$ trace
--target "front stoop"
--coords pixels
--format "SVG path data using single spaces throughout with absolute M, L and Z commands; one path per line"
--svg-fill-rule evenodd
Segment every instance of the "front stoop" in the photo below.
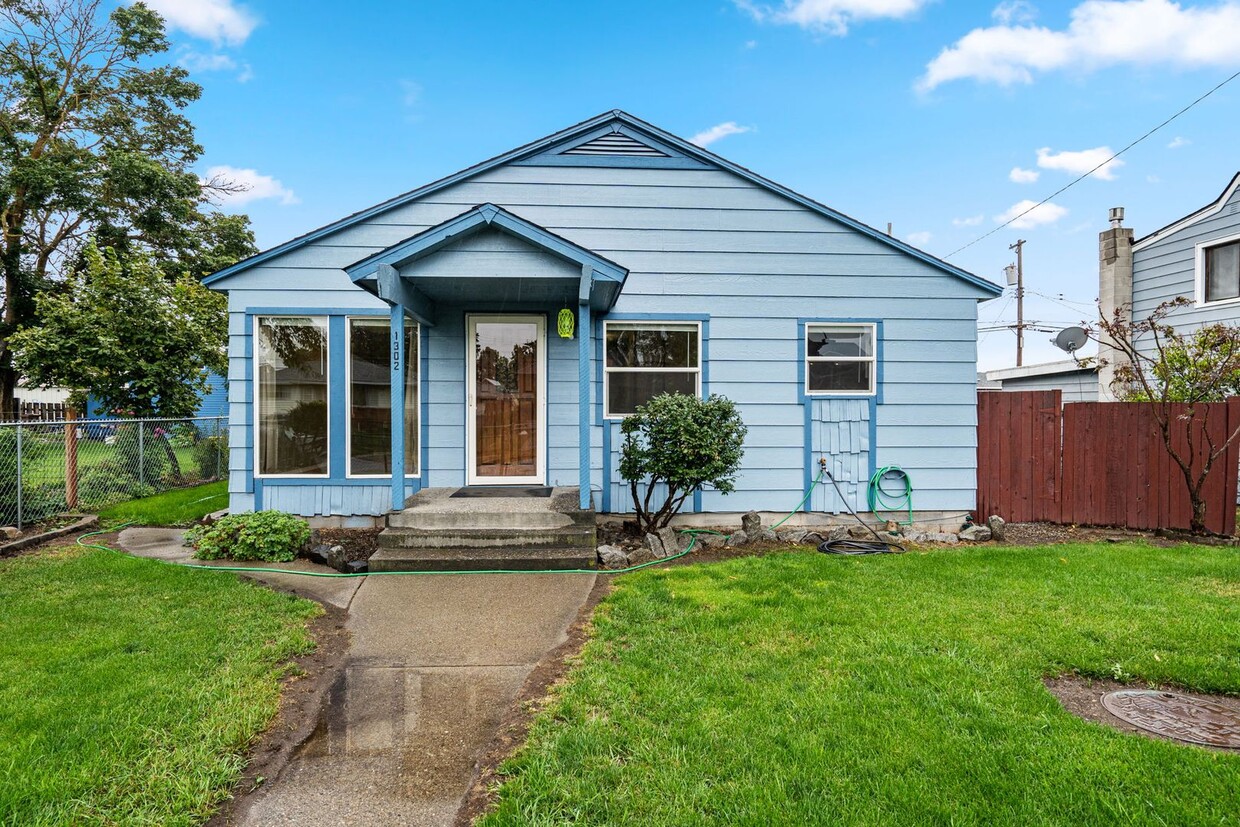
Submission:
M 451 498 L 456 488 L 423 489 L 408 500 L 404 510 L 389 515 L 387 528 L 378 536 L 379 550 L 369 559 L 369 571 L 408 571 L 549 570 L 594 569 L 596 561 L 595 515 L 593 509 L 580 509 L 577 488 L 554 488 L 550 497 L 505 497 Z

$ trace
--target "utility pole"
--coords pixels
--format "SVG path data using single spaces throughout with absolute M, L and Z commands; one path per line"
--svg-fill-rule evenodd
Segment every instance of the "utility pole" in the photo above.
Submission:
M 1024 336 L 1023 307 L 1024 290 L 1023 285 L 1023 246 L 1026 242 L 1022 238 L 1008 248 L 1016 250 L 1016 264 L 1015 268 L 1016 282 L 1016 294 L 1017 319 L 1015 327 L 1017 340 L 1016 359 L 1016 366 L 1023 366 L 1023 340 Z

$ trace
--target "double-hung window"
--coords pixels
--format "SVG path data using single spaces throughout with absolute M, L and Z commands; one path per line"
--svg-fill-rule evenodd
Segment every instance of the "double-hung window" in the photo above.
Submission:
M 353 317 L 348 319 L 348 443 L 347 447 L 348 477 L 391 476 L 391 462 L 392 409 L 391 398 L 391 326 L 388 318 Z M 407 319 L 404 324 L 404 342 L 405 383 L 403 392 L 405 473 L 408 477 L 418 475 L 418 422 L 418 327 Z
M 1240 298 L 1240 240 L 1234 240 L 1228 243 L 1205 247 L 1202 251 L 1204 298 L 1206 303 Z
M 874 395 L 876 388 L 876 324 L 847 324 L 809 323 L 805 327 L 806 379 L 806 393 L 810 395 Z
M 701 325 L 695 322 L 604 322 L 605 363 L 604 368 L 604 397 L 605 417 L 620 418 L 636 412 L 637 407 L 664 393 L 678 393 L 701 396 Z
M 261 476 L 328 476 L 328 326 L 326 317 L 265 316 L 256 319 L 256 435 L 257 473 Z

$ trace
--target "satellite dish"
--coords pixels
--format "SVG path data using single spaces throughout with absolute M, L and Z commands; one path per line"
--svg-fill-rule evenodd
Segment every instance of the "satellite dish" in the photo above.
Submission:
M 1061 331 L 1051 340 L 1056 347 L 1070 354 L 1072 354 L 1086 343 L 1087 339 L 1086 331 L 1082 327 L 1076 326 L 1065 328 Z

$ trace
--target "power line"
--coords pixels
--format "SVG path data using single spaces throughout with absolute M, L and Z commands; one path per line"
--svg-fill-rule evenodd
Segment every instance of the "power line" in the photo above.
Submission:
M 943 257 L 948 259 L 1010 225 L 1069 189 L 1160 130 L 1226 85 L 1240 76 L 1240 71 L 1237 71 L 1177 112 L 1088 171 L 1084 173 L 1047 197 L 979 237 Z

